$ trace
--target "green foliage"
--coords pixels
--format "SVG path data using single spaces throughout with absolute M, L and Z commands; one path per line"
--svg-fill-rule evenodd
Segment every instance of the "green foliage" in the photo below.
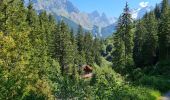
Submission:
M 170 76 L 169 72 L 170 74 L 170 69 L 169 64 L 170 66 L 170 61 L 169 60 L 166 60 L 159 62 L 155 67 L 152 73 L 158 75 L 162 75 L 168 77 Z
M 88 80 L 83 80 L 79 78 L 78 81 L 76 81 L 68 76 L 63 78 L 62 83 L 60 88 L 56 93 L 58 99 L 97 99 L 101 100 L 106 99 L 120 100 L 124 99 L 129 100 L 156 100 L 160 95 L 161 94 L 157 91 L 151 89 L 140 87 L 136 87 L 129 85 L 126 83 L 124 81 L 121 76 L 112 70 L 111 67 L 101 67 L 103 68 L 96 67 L 95 73 L 91 80 L 87 79 Z
M 84 44 L 84 35 L 83 30 L 81 26 L 79 26 L 78 31 L 78 33 L 76 35 L 76 41 L 77 45 L 78 55 L 77 54 L 78 58 L 77 58 L 80 65 L 86 64 L 84 63 L 86 62 L 85 59 Z
M 123 73 L 124 68 L 128 67 L 129 66 L 133 65 L 132 53 L 133 51 L 133 42 L 132 21 L 131 14 L 129 12 L 129 8 L 127 2 L 124 10 L 124 12 L 120 17 L 118 21 L 118 25 L 117 32 L 114 37 L 115 37 L 114 40 L 114 46 L 115 50 L 114 50 L 112 55 L 113 57 L 113 66 L 117 68 L 115 69 L 118 69 L 118 71 Z
M 56 52 L 55 50 L 56 54 L 56 57 L 58 60 L 60 64 L 61 68 L 62 75 L 63 74 L 65 73 L 65 69 L 67 69 L 72 66 L 71 63 L 72 65 L 74 61 L 73 58 L 74 58 L 73 55 L 73 45 L 71 41 L 70 32 L 67 25 L 62 21 L 58 26 L 56 36 L 57 40 L 56 38 L 56 50 L 55 48 Z
M 114 45 L 115 49 L 112 54 L 113 56 L 113 66 L 117 68 L 114 69 L 117 69 L 119 72 L 122 68 L 122 71 L 125 67 L 125 61 L 124 56 L 125 52 L 124 54 L 125 50 L 125 46 L 123 45 L 123 41 L 119 36 L 115 36 L 114 39 L 115 43 L 114 41 Z
M 142 67 L 143 65 L 144 60 L 143 53 L 142 52 L 144 48 L 143 49 L 144 35 L 146 32 L 146 28 L 144 26 L 144 21 L 140 21 L 139 19 L 139 22 L 136 28 L 136 30 L 134 38 L 134 43 L 133 54 L 133 58 L 136 66 L 138 67 Z
M 145 75 L 140 78 L 138 78 L 137 82 L 136 80 L 137 84 L 142 84 L 144 86 L 151 87 L 155 89 L 162 91 L 160 92 L 165 92 L 169 91 L 170 88 L 168 78 L 166 78 L 159 76 L 149 76 Z
M 98 96 L 95 96 L 97 100 L 98 99 L 106 99 L 121 100 L 125 100 L 123 99 L 130 100 L 154 100 L 160 96 L 160 93 L 158 91 L 154 91 L 154 90 L 141 87 L 136 87 L 129 85 L 126 83 L 125 82 L 120 75 L 115 72 L 108 67 L 104 67 L 102 68 L 97 68 L 96 71 L 95 76 L 92 78 L 91 83 L 91 84 L 95 89 L 94 88 L 95 94 Z M 157 95 L 152 95 L 152 93 L 157 93 Z
M 157 57 L 158 59 L 158 21 L 155 17 L 155 15 L 153 11 L 151 12 L 146 14 L 144 18 L 137 23 L 136 32 L 134 40 L 133 57 L 135 64 L 135 66 L 139 67 L 150 66 L 156 64 L 158 60 Z
M 161 15 L 161 8 L 157 3 L 154 10 L 155 15 L 158 21 L 160 19 Z
M 97 37 L 94 38 L 94 40 L 92 34 L 88 32 L 84 33 L 81 26 L 79 26 L 78 31 L 78 33 L 76 35 L 76 39 L 78 55 L 77 55 L 78 57 L 76 58 L 79 63 L 79 65 L 83 65 L 85 64 L 92 65 L 92 67 L 94 63 L 98 63 L 96 64 L 100 65 L 101 60 L 100 56 L 101 58 L 101 54 L 100 53 L 102 48 L 101 45 L 101 40 Z
M 93 50 L 93 38 L 91 34 L 92 33 L 85 33 L 84 40 L 83 39 L 84 42 L 83 47 L 84 45 L 83 51 L 84 49 L 85 55 L 86 63 L 90 65 L 93 65 L 94 59 L 94 57 L 92 53 L 95 53 L 91 51 Z
M 1 55 L 1 63 L 0 65 L 2 69 L 1 68 L 0 74 L 3 76 L 0 78 L 1 84 L 0 83 L 1 92 L 0 99 L 27 99 L 31 98 L 33 99 L 44 98 L 48 99 L 53 98 L 52 93 L 52 88 L 46 72 L 49 64 L 47 60 L 46 45 L 46 40 L 43 35 L 45 35 L 41 33 L 46 33 L 40 29 L 44 29 L 44 23 L 42 19 L 41 20 L 41 26 L 43 27 L 40 27 L 38 15 L 35 12 L 31 7 L 31 4 L 28 8 L 28 13 L 24 6 L 22 0 L 3 0 L 1 3 L 2 10 L 1 16 L 3 17 L 1 21 L 1 27 L 0 31 L 2 31 L 0 39 L 1 43 L 0 42 L 1 47 L 0 52 L 1 52 L 0 57 Z M 45 17 L 43 18 L 46 18 L 46 14 Z
M 154 64 L 154 59 L 155 59 L 157 55 L 156 51 L 158 46 L 158 38 L 157 33 L 158 35 L 157 28 L 158 30 L 157 25 L 157 19 L 156 21 L 155 16 L 153 12 L 152 12 L 148 14 L 144 20 L 146 21 L 145 23 L 146 27 L 145 25 L 147 31 L 145 35 L 144 33 L 144 41 L 143 46 L 142 53 L 144 57 L 144 62 L 143 62 L 145 66 Z
M 96 37 L 95 38 L 93 41 L 92 52 L 93 58 L 94 56 L 94 61 L 97 65 L 101 66 L 102 59 L 101 58 L 101 52 L 102 46 L 101 45 L 102 43 L 100 39 Z
M 43 100 L 66 99 L 87 99 L 91 100 L 95 99 L 104 100 L 110 99 L 115 100 L 156 100 L 160 94 L 158 91 L 148 88 L 150 87 L 164 92 L 170 88 L 167 79 L 169 72 L 164 71 L 170 68 L 168 59 L 169 55 L 169 12 L 166 0 L 163 1 L 163 6 L 161 14 L 159 18 L 159 8 L 156 8 L 154 12 L 149 13 L 143 18 L 141 22 L 137 23 L 135 38 L 133 43 L 133 33 L 134 29 L 129 9 L 127 4 L 118 22 L 119 22 L 118 29 L 113 38 L 111 37 L 104 41 L 97 37 L 94 38 L 90 32 L 83 32 L 81 25 L 76 36 L 73 30 L 70 30 L 68 26 L 63 21 L 57 24 L 56 23 L 52 15 L 48 15 L 44 10 L 38 14 L 36 12 L 33 8 L 33 4 L 31 2 L 26 9 L 24 6 L 23 0 L 1 0 L 0 3 L 0 99 L 25 100 Z M 166 51 L 160 54 L 161 61 L 155 67 L 146 67 L 143 69 L 133 69 L 133 63 L 132 54 L 136 65 L 136 67 L 153 63 L 153 58 L 158 57 L 157 51 L 158 47 L 160 51 L 164 50 Z M 92 78 L 85 79 L 81 77 L 80 72 L 82 71 L 81 66 L 85 64 L 89 65 L 93 67 Z M 135 84 L 130 84 L 124 80 L 124 77 L 114 71 L 113 69 L 128 76 L 125 78 L 131 78 Z M 157 22 L 160 18 L 163 28 L 159 27 L 159 40 L 158 42 L 157 27 Z M 113 60 L 112 63 L 105 60 L 101 55 L 101 51 L 106 52 L 105 57 Z M 157 76 L 153 76 L 156 74 L 166 75 L 167 77 Z M 166 54 L 166 60 L 163 58 Z M 146 73 L 150 73 L 149 75 L 145 75 Z M 136 86 L 135 85 L 143 85 L 141 86 Z M 168 45 L 161 44 L 163 43 Z
M 166 60 L 170 59 L 170 44 L 169 46 L 170 42 L 169 40 L 170 34 L 170 26 L 169 22 L 170 24 L 170 19 L 169 14 L 170 16 L 169 7 L 168 0 L 163 0 L 162 5 L 162 10 L 160 22 L 159 29 L 159 52 L 160 50 L 159 54 L 160 53 L 159 57 L 160 59 L 159 58 L 160 61 L 165 60 Z

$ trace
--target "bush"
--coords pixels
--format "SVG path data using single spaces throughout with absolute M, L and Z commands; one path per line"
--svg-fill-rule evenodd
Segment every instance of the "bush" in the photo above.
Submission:
M 135 87 L 128 84 L 124 81 L 123 77 L 122 77 L 113 70 L 111 68 L 107 67 L 102 67 L 104 68 L 96 69 L 96 71 L 95 75 L 92 79 L 91 82 L 93 87 L 95 91 L 94 91 L 95 93 L 93 94 L 96 94 L 95 99 L 103 100 L 104 99 L 121 100 L 154 100 L 161 95 L 160 94 L 158 91 L 157 91 L 150 89 L 142 87 Z M 156 94 L 158 95 L 155 95 Z
M 138 79 L 137 83 L 145 86 L 151 87 L 155 89 L 162 91 L 160 92 L 165 92 L 169 90 L 170 88 L 170 84 L 169 86 L 170 82 L 169 84 L 168 79 L 164 78 L 160 76 L 150 76 L 144 75 L 144 76 L 139 79 Z
M 148 88 L 133 86 L 125 82 L 122 76 L 114 71 L 111 67 L 100 67 L 96 66 L 95 69 L 93 77 L 90 79 L 81 79 L 80 76 L 78 80 L 75 80 L 74 78 L 67 76 L 63 77 L 63 79 L 58 83 L 60 84 L 56 91 L 56 98 L 61 99 L 84 99 L 95 100 L 93 99 L 102 100 L 156 100 L 160 95 L 160 93 L 159 92 Z
M 157 64 L 154 70 L 155 74 L 164 75 L 165 76 L 169 76 L 170 78 L 170 73 L 169 75 L 170 71 L 170 61 L 168 60 L 166 61 L 162 61 Z

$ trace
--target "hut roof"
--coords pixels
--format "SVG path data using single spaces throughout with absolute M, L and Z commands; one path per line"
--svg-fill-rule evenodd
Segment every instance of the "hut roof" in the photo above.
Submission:
M 84 71 L 92 71 L 94 69 L 88 65 L 83 65 L 82 68 Z

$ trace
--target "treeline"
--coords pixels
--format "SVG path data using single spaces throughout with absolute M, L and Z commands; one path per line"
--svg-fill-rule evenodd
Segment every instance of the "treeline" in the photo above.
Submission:
M 132 20 L 128 5 L 127 3 L 123 13 L 119 18 L 117 27 L 117 31 L 114 35 L 114 39 L 113 48 L 111 56 L 112 56 L 113 68 L 117 70 L 122 73 L 126 73 L 129 69 L 140 68 L 144 69 L 145 68 L 150 68 L 147 66 L 154 66 L 157 64 L 162 64 L 166 65 L 169 64 L 170 60 L 170 31 L 170 5 L 168 4 L 168 0 L 163 0 L 161 4 L 157 5 L 156 5 L 155 9 L 150 12 L 147 12 L 144 16 L 144 17 L 136 21 Z
M 97 64 L 100 66 L 101 59 L 100 52 L 100 48 L 101 43 L 100 39 L 96 37 L 94 38 L 91 33 L 83 31 L 82 27 L 80 26 L 76 35 L 73 30 L 69 29 L 69 28 L 63 21 L 56 23 L 56 22 L 52 15 L 50 15 L 43 11 L 38 14 L 33 8 L 33 4 L 31 2 L 26 9 L 23 0 L 1 0 L 0 3 L 0 99 L 31 99 L 29 98 L 38 99 L 46 99 L 53 98 L 55 93 L 54 90 L 56 89 L 52 86 L 59 87 L 63 85 L 56 85 L 58 80 L 62 78 L 67 74 L 68 74 L 74 78 L 78 74 L 78 70 L 82 65 L 87 64 L 93 67 L 93 64 Z

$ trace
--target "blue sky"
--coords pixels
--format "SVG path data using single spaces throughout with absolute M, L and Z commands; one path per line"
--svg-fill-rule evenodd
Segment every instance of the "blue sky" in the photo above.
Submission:
M 111 16 L 118 17 L 121 13 L 125 5 L 125 2 L 127 1 L 129 4 L 130 8 L 140 8 L 138 7 L 147 5 L 151 6 L 155 6 L 156 3 L 160 3 L 161 1 L 162 0 L 70 0 L 74 5 L 80 9 L 80 11 L 87 12 L 89 13 L 95 10 L 99 11 L 100 13 L 104 12 L 107 14 L 105 15 Z

